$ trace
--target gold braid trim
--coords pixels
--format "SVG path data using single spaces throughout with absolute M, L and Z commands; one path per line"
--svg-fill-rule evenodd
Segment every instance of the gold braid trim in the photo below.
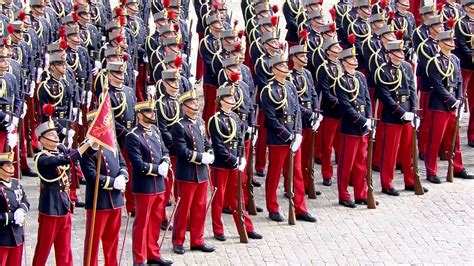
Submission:
M 392 82 L 390 81 L 384 81 L 381 76 L 381 72 L 385 72 L 382 68 L 388 64 L 384 63 L 379 67 L 378 67 L 375 73 L 377 81 L 381 83 L 382 84 L 389 86 L 394 86 L 393 89 L 389 89 L 390 92 L 392 92 L 396 90 L 401 86 L 402 78 L 402 72 L 399 67 L 398 69 L 397 67 L 397 79 Z
M 8 96 L 8 92 L 6 86 L 7 88 L 6 83 L 6 81 L 2 78 L 0 86 L 0 98 L 2 98 Z
M 171 126 L 176 123 L 179 119 L 180 115 L 180 111 L 179 104 L 176 104 L 176 106 L 175 115 L 172 117 L 167 116 L 165 111 L 164 109 L 164 105 L 162 100 L 164 97 L 164 95 L 162 95 L 158 100 L 161 114 L 166 121 L 168 122 L 167 125 L 167 126 Z
M 443 76 L 443 80 L 447 78 L 449 78 L 452 80 L 454 79 L 454 75 L 453 77 L 454 71 L 454 64 L 450 61 L 452 60 L 448 60 L 449 62 L 448 66 L 445 72 L 439 64 L 438 60 L 437 59 L 441 56 L 437 55 L 429 60 L 426 67 L 425 71 L 428 77 L 429 75 L 430 77 L 428 69 L 431 63 L 434 62 L 435 65 L 440 74 Z
M 232 109 L 233 110 L 238 110 L 244 101 L 244 97 L 243 92 L 241 88 L 237 86 L 234 87 L 237 87 L 238 91 L 238 99 L 236 99 L 237 101 L 235 105 Z M 234 95 L 234 98 L 236 98 L 236 95 Z
M 353 98 L 348 101 L 352 102 L 355 101 L 357 99 L 359 92 L 359 81 L 354 75 L 353 79 L 354 83 L 354 89 L 352 90 L 348 89 L 343 86 L 342 87 L 341 81 L 342 77 L 338 78 L 336 82 L 343 91 L 349 94 L 353 94 Z
M 224 138 L 223 139 L 224 144 L 226 144 L 233 140 L 235 137 L 237 133 L 237 125 L 235 121 L 232 117 L 229 116 L 230 126 L 231 126 L 230 133 L 229 135 L 223 134 L 220 128 L 218 115 L 220 114 L 220 111 L 219 111 L 211 117 L 209 122 L 208 125 L 208 132 L 210 132 L 209 127 L 212 122 L 213 119 L 216 127 L 216 129 L 220 137 Z

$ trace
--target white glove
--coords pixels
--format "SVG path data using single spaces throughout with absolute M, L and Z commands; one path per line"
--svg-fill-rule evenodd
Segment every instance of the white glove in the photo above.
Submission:
M 368 127 L 367 128 L 370 132 L 373 128 L 373 120 L 368 118 L 365 124 L 364 123 L 364 127 Z
M 100 61 L 95 61 L 94 64 L 94 68 L 92 69 L 92 73 L 95 77 L 101 69 L 102 65 L 101 65 Z
M 79 112 L 79 109 L 76 107 L 75 106 L 72 110 L 72 118 L 75 122 L 77 116 Z
M 13 116 L 12 119 L 11 116 L 6 116 L 9 117 L 8 120 L 8 122 L 6 117 L 5 119 L 8 123 L 10 121 L 10 117 L 12 120 L 12 121 L 9 126 L 6 127 L 7 132 L 9 133 L 13 132 L 16 128 L 18 123 L 18 118 Z
M 145 54 L 144 58 L 143 56 L 143 61 L 144 63 L 148 63 L 148 56 Z
M 17 145 L 18 141 L 18 134 L 12 133 L 8 133 L 7 136 L 7 140 L 8 146 L 12 149 Z
M 43 72 L 43 68 L 39 67 L 37 70 L 37 76 L 36 83 L 40 83 L 41 81 L 41 75 Z
M 86 106 L 88 110 L 90 107 L 90 106 L 92 99 L 92 95 L 93 95 L 92 91 L 87 91 L 86 98 Z
M 205 151 L 202 155 L 201 163 L 204 164 L 209 164 L 213 163 L 214 159 L 214 155 L 210 153 L 206 152 Z
M 464 110 L 460 110 L 459 114 L 460 114 L 459 118 L 459 122 L 461 122 L 463 119 L 464 114 Z M 457 111 L 456 114 L 457 116 Z
M 23 103 L 23 107 L 21 115 L 21 119 L 22 119 L 26 116 L 27 110 L 27 104 L 25 103 Z
M 169 164 L 168 163 L 164 161 L 165 162 L 163 162 L 159 165 L 158 170 L 159 175 L 161 175 L 165 177 L 167 176 L 169 168 Z
M 147 90 L 147 94 L 153 97 L 154 95 L 155 97 L 156 91 L 156 87 L 153 85 L 148 85 L 146 89 Z
M 415 120 L 412 120 L 411 123 L 414 128 L 415 126 L 415 130 L 419 130 L 418 129 L 420 125 L 420 120 L 419 118 Z
M 302 135 L 300 134 L 296 134 L 295 139 L 290 148 L 291 148 L 292 151 L 295 152 L 298 150 L 301 144 L 302 140 Z
M 453 108 L 457 108 L 461 105 L 461 101 L 460 100 L 456 100 L 455 104 L 451 107 Z
M 413 121 L 414 117 L 414 113 L 412 112 L 405 112 L 403 116 L 402 117 L 403 120 L 408 121 Z
M 312 127 L 312 129 L 314 132 L 317 131 L 318 127 L 319 129 L 320 123 L 319 119 L 317 120 L 316 120 Z
M 30 87 L 28 93 L 29 97 L 32 98 L 34 97 L 34 93 L 36 85 L 35 81 L 33 79 L 30 83 Z
M 134 76 L 137 77 L 139 73 L 137 70 L 133 70 Z
M 45 68 L 47 68 L 50 64 L 50 55 L 47 53 L 46 53 L 44 58 L 45 60 Z
M 240 157 L 240 163 L 237 168 L 238 168 L 238 171 L 243 172 L 245 169 L 246 165 L 246 161 L 245 157 Z
M 248 127 L 246 133 L 249 133 L 247 134 L 251 135 L 253 131 L 253 127 Z
M 68 137 L 71 138 L 73 138 L 75 135 L 75 131 L 73 129 L 69 129 L 68 133 Z M 64 130 L 65 132 L 65 129 Z
M 20 226 L 23 226 L 25 220 L 26 214 L 26 213 L 23 209 L 19 208 L 14 212 L 14 223 Z
M 126 186 L 126 180 L 125 176 L 121 175 L 120 175 L 116 177 L 114 181 L 113 188 L 119 190 L 124 191 Z

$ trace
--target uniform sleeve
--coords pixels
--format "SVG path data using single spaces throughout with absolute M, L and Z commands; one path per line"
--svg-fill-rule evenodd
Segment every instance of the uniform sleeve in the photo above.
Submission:
M 30 204 L 26 194 L 22 185 L 20 183 L 20 188 L 22 192 L 23 197 L 22 198 L 21 202 L 19 206 L 19 208 L 21 208 L 26 212 L 28 212 L 30 208 Z
M 188 162 L 197 164 L 201 164 L 202 157 L 202 153 L 189 149 L 186 142 L 185 136 L 185 130 L 183 126 L 179 123 L 175 123 L 172 128 L 172 133 L 174 137 L 175 149 L 178 157 L 181 158 L 185 158 Z
M 469 46 L 469 42 L 466 38 L 466 36 L 460 31 L 469 32 L 469 31 L 470 30 L 465 28 L 466 22 L 465 24 L 463 20 L 459 20 L 456 24 L 455 28 L 456 44 L 456 51 L 457 51 L 463 56 L 460 58 L 465 58 L 465 60 L 469 60 L 473 55 L 472 56 L 473 51 Z
M 432 92 L 436 94 L 439 98 L 440 100 L 444 102 L 448 109 L 449 110 L 451 110 L 453 105 L 455 104 L 457 99 L 450 93 L 447 91 L 442 81 L 443 78 L 437 69 L 436 65 L 435 64 L 435 60 L 439 60 L 435 58 L 431 62 L 428 67 L 429 79 L 432 86 Z
M 238 161 L 238 157 L 232 154 L 224 143 L 223 139 L 222 138 L 217 131 L 215 119 L 216 119 L 216 117 L 212 117 L 209 121 L 209 130 L 214 149 L 213 149 L 215 156 L 223 157 L 225 161 L 229 166 L 234 167 L 236 166 Z
M 327 71 L 325 66 L 320 66 L 323 68 L 319 70 L 318 77 L 317 85 L 318 91 L 320 91 L 323 98 L 331 103 L 332 108 L 337 108 L 337 107 L 339 103 L 338 97 L 337 97 L 331 93 L 331 84 L 329 84 L 329 79 L 330 79 L 326 72 Z
M 340 106 L 339 108 L 342 117 L 349 117 L 355 125 L 361 127 L 365 124 L 367 119 L 355 110 L 355 109 L 350 102 L 350 100 L 348 94 L 338 85 L 337 85 L 336 92 L 336 94 L 338 98 Z M 337 84 L 339 84 L 339 82 L 345 82 L 341 80 L 336 83 Z
M 367 115 L 368 118 L 370 118 L 373 116 L 372 111 L 372 102 L 370 96 L 370 94 L 368 88 L 367 81 L 365 77 L 362 73 L 358 73 L 359 80 L 361 85 L 361 87 L 364 91 L 365 98 L 365 102 L 366 108 L 365 108 Z M 365 122 L 364 123 L 365 125 Z
M 392 92 L 390 92 L 390 87 L 385 84 L 384 85 L 382 81 L 376 79 L 377 85 L 377 95 L 380 101 L 383 103 L 384 107 L 386 107 L 390 109 L 392 114 L 397 114 L 400 118 L 404 115 L 407 110 L 406 110 L 398 104 L 396 100 L 392 98 Z M 382 72 L 381 73 L 382 69 L 378 69 L 376 73 L 380 71 L 380 76 L 383 81 L 389 81 L 390 79 L 387 74 L 386 72 Z
M 279 138 L 285 142 L 289 142 L 292 135 L 292 131 L 291 133 L 277 118 L 275 107 L 272 102 L 268 94 L 270 89 L 271 88 L 267 87 L 262 90 L 262 107 L 265 113 L 265 125 L 266 129 L 274 132 Z
M 133 133 L 128 133 L 125 138 L 125 148 L 129 159 L 135 172 L 138 171 L 145 175 L 156 176 L 158 175 L 158 164 L 148 163 L 144 162 L 142 158 L 141 150 L 140 149 L 141 145 L 139 140 L 137 136 Z
M 91 184 L 95 184 L 97 168 L 97 152 L 90 147 L 82 157 L 80 163 L 81 169 L 86 180 Z M 109 176 L 101 174 L 99 176 L 99 188 L 106 190 L 113 190 L 113 185 L 116 178 Z

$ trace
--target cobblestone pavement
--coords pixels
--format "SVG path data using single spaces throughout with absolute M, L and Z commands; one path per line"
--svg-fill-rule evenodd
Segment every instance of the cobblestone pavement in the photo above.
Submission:
M 257 264 L 283 265 L 336 264 L 467 264 L 474 265 L 474 211 L 471 203 L 474 187 L 474 182 L 456 179 L 454 183 L 445 183 L 438 185 L 425 182 L 424 164 L 419 161 L 420 175 L 423 179 L 423 185 L 431 190 L 423 196 L 416 196 L 412 193 L 402 192 L 400 197 L 392 197 L 380 194 L 380 181 L 378 173 L 374 172 L 375 195 L 380 204 L 375 211 L 364 208 L 348 209 L 337 205 L 337 188 L 335 184 L 331 187 L 323 187 L 321 181 L 320 166 L 315 164 L 318 188 L 324 193 L 315 200 L 307 200 L 308 210 L 318 218 L 318 222 L 314 224 L 299 222 L 294 226 L 289 226 L 287 222 L 277 223 L 269 220 L 266 212 L 252 217 L 256 230 L 264 236 L 264 240 L 254 240 L 247 244 L 240 244 L 234 223 L 230 215 L 223 215 L 225 230 L 228 240 L 224 242 L 218 242 L 212 237 L 211 218 L 208 214 L 206 225 L 205 240 L 218 248 L 215 253 L 206 254 L 189 250 L 189 242 L 186 242 L 187 253 L 183 255 L 173 254 L 169 232 L 162 250 L 163 257 L 173 259 L 176 265 L 207 264 L 212 265 L 223 264 L 248 265 Z M 26 228 L 26 249 L 27 265 L 31 265 L 35 247 L 38 226 L 37 213 L 39 190 L 37 178 L 25 178 L 23 182 L 32 207 L 28 217 Z M 79 208 L 73 216 L 72 245 L 75 265 L 83 264 L 83 253 L 85 229 L 85 211 Z M 462 125 L 462 144 L 464 163 L 468 170 L 474 171 L 474 150 L 466 146 L 466 121 Z M 131 219 L 126 241 L 122 265 L 132 265 L 131 232 L 133 219 Z M 256 199 L 259 206 L 265 207 L 264 187 L 256 189 Z M 233 18 L 242 18 L 238 1 L 232 0 Z M 282 195 L 282 186 L 279 191 L 282 213 L 287 214 L 287 201 Z M 396 188 L 403 189 L 403 178 L 398 170 L 394 183 Z M 119 250 L 122 243 L 125 229 L 126 217 L 122 217 Z M 446 172 L 447 162 L 440 162 L 440 176 Z M 54 265 L 54 251 L 51 252 L 48 265 Z M 194 38 L 192 58 L 195 58 L 197 42 Z M 84 187 L 80 195 L 83 199 Z M 265 179 L 258 178 L 263 183 Z M 102 255 L 100 259 L 103 265 Z

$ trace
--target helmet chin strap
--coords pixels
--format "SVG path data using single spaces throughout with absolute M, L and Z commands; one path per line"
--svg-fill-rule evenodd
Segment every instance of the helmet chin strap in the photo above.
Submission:
M 60 143 L 58 142 L 60 141 L 53 140 L 44 136 L 41 137 L 47 140 L 56 144 Z
M 6 173 L 8 173 L 6 174 L 10 177 L 14 175 L 14 172 L 11 172 L 4 169 L 3 167 L 4 166 L 0 167 L 0 171 L 1 170 Z
M 115 73 L 114 75 L 114 72 L 113 72 L 110 74 L 120 82 L 123 83 L 124 82 L 124 78 L 122 78 L 118 77 Z
M 147 119 L 149 121 L 146 121 L 147 123 L 154 124 L 156 123 L 156 119 L 153 119 L 149 117 L 142 112 L 141 115 L 142 113 L 143 117 Z
M 404 60 L 404 56 L 398 56 L 398 54 L 396 53 L 392 53 L 392 55 L 401 60 Z
M 221 100 L 232 107 L 232 108 L 236 106 L 236 103 L 231 103 L 227 101 L 223 98 Z
M 179 90 L 179 85 L 177 86 L 178 87 L 174 86 L 167 81 L 164 82 L 174 90 Z
M 195 112 L 198 112 L 199 110 L 199 108 L 194 108 L 189 106 L 185 103 L 182 104 L 187 107 L 189 109 Z
M 289 71 L 284 71 L 280 69 L 277 67 L 275 67 L 276 70 L 285 74 L 289 74 L 291 72 Z
M 309 63 L 306 61 L 301 60 L 298 56 L 295 55 L 294 57 L 301 63 L 305 66 Z

